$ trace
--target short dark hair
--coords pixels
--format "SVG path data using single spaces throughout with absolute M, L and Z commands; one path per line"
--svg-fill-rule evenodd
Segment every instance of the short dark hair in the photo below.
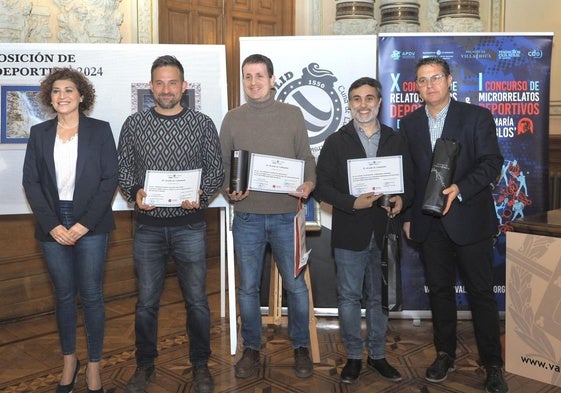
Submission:
M 380 82 L 376 79 L 369 77 L 361 77 L 353 82 L 350 86 L 348 90 L 348 94 L 349 98 L 350 99 L 352 91 L 362 86 L 367 85 L 372 87 L 375 88 L 378 94 L 378 98 L 382 98 L 382 86 Z
M 417 76 L 417 72 L 420 67 L 426 65 L 437 65 L 441 66 L 442 69 L 445 75 L 445 76 L 449 76 L 451 73 L 449 63 L 441 57 L 435 56 L 433 57 L 429 57 L 423 58 L 418 61 L 416 65 L 415 72 L 415 77 Z
M 76 69 L 55 67 L 50 72 L 40 83 L 39 98 L 42 104 L 54 111 L 56 111 L 52 106 L 51 94 L 54 82 L 61 80 L 68 80 L 74 83 L 79 93 L 82 98 L 82 102 L 79 103 L 79 112 L 88 112 L 92 107 L 95 100 L 95 90 L 92 84 L 84 74 Z
M 158 68 L 166 66 L 171 66 L 179 68 L 181 81 L 182 83 L 184 80 L 184 69 L 182 65 L 176 57 L 171 55 L 164 55 L 157 58 L 153 63 L 151 69 L 151 80 L 153 80 L 154 71 Z
M 242 64 L 241 69 L 242 75 L 243 73 L 243 69 L 246 64 L 261 64 L 259 63 L 265 64 L 267 68 L 268 76 L 271 77 L 274 75 L 274 68 L 271 59 L 264 55 L 260 54 L 253 54 L 247 57 L 246 57 Z

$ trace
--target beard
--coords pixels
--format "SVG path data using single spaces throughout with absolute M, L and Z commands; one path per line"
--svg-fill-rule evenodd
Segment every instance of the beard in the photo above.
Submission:
M 368 116 L 364 116 L 360 114 L 356 111 L 351 113 L 353 119 L 359 123 L 361 124 L 370 123 L 376 120 L 377 116 L 377 113 L 371 112 Z
M 176 107 L 181 101 L 181 97 L 177 98 L 172 95 L 168 95 L 164 96 L 160 95 L 156 97 L 154 97 L 154 101 L 155 101 L 157 105 L 163 109 L 172 109 Z

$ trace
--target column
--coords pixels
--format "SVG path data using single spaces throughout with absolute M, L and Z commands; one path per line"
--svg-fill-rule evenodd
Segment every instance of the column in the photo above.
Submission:
M 480 19 L 479 14 L 479 0 L 438 0 L 439 8 L 439 14 L 434 27 L 434 32 L 483 32 L 483 23 Z
M 376 25 L 376 21 L 374 17 L 374 0 L 351 1 L 345 0 L 336 0 L 336 20 L 333 26 L 333 30 L 334 34 L 343 35 L 356 35 L 375 34 Z
M 419 13 L 419 9 L 420 7 L 419 0 L 381 0 L 380 11 L 381 15 L 380 32 L 420 32 Z

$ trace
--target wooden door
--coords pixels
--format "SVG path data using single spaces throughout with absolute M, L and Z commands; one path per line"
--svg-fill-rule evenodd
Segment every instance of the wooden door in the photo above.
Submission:
M 229 108 L 233 108 L 239 105 L 240 72 L 239 47 L 239 37 L 248 36 L 277 36 L 294 34 L 294 15 L 295 9 L 294 0 L 159 0 L 159 42 L 169 44 L 224 44 L 226 49 L 227 72 L 228 78 L 228 96 Z

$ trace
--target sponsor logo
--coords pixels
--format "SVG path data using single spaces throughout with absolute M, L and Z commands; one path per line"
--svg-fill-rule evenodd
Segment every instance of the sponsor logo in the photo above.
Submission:
M 423 58 L 430 57 L 439 57 L 448 60 L 452 59 L 455 55 L 454 51 L 449 51 L 438 49 L 434 51 L 425 51 L 421 54 Z
M 506 59 L 519 58 L 521 57 L 521 53 L 519 50 L 515 49 L 510 49 L 512 50 L 499 50 L 499 59 Z
M 416 52 L 413 50 L 400 51 L 398 50 L 393 50 L 390 56 L 392 60 L 397 61 L 401 59 L 415 59 L 416 57 Z
M 491 54 L 486 51 L 486 50 L 475 49 L 473 50 L 466 50 L 460 57 L 464 59 L 491 59 Z
M 531 50 L 528 52 L 528 56 L 531 57 L 536 58 L 538 59 L 543 57 L 543 52 L 542 50 L 538 48 L 538 49 Z

